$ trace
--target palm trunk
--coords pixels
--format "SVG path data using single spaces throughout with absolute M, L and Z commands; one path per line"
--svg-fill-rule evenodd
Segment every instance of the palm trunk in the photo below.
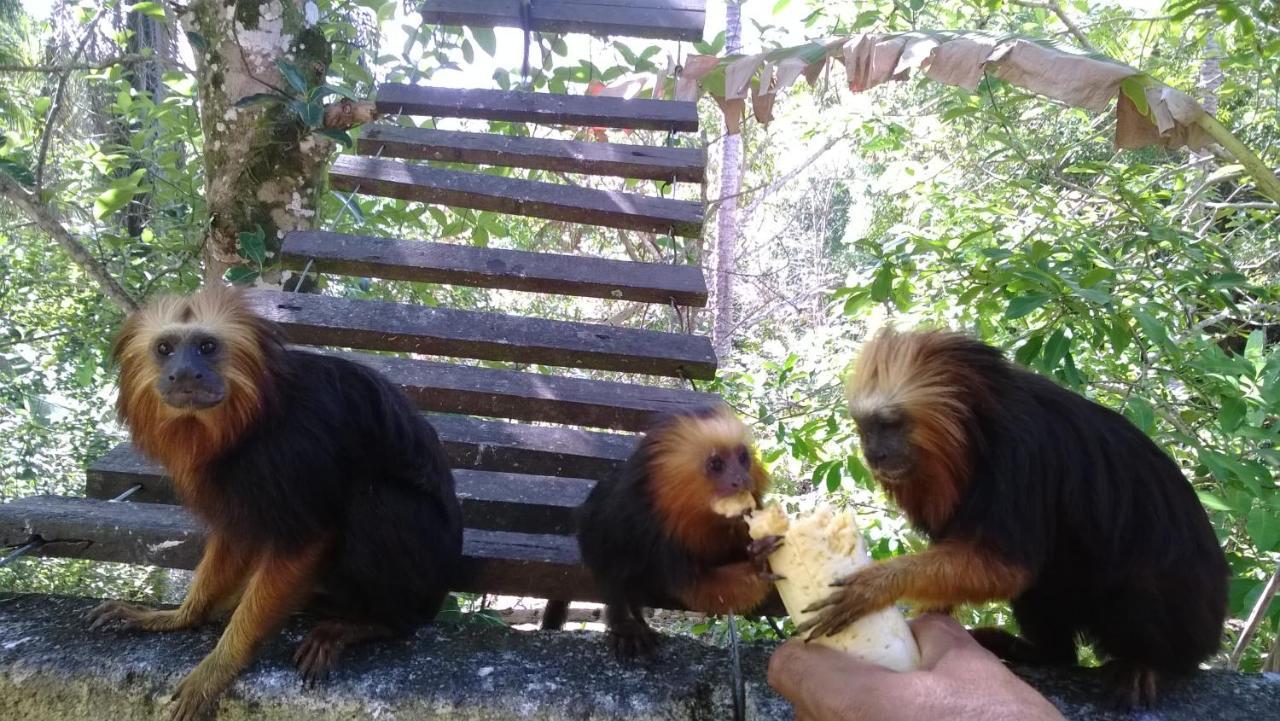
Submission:
M 734 302 L 733 289 L 738 233 L 738 194 L 741 188 L 742 134 L 734 133 L 724 137 L 721 164 L 720 203 L 718 212 L 714 303 L 713 346 L 718 357 L 723 361 L 731 352 L 734 324 Z M 726 54 L 734 54 L 741 51 L 741 29 L 740 6 L 736 0 L 726 2 Z

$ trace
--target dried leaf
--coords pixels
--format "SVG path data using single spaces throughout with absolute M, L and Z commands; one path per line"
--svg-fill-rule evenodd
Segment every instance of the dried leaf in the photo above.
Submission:
M 848 83 L 851 91 L 859 93 L 894 78 L 900 57 L 908 39 L 903 36 L 887 36 L 873 33 L 865 34 L 845 45 L 843 51 Z
M 733 135 L 741 132 L 742 123 L 745 110 L 745 101 L 742 99 L 724 99 L 713 96 L 725 117 L 725 121 L 727 134 Z
M 379 117 L 374 102 L 355 102 L 345 99 L 325 106 L 323 116 L 323 127 L 344 130 L 375 121 Z
M 934 48 L 922 66 L 927 77 L 936 81 L 965 88 L 973 92 L 984 75 L 984 65 L 996 46 L 996 40 L 992 37 L 974 33 L 951 37 Z
M 666 84 L 674 68 L 674 60 L 668 53 L 666 65 L 659 69 L 656 74 L 654 87 L 651 94 L 651 98 L 656 100 L 665 99 L 667 94 Z
M 729 100 L 746 98 L 752 80 L 764 59 L 764 54 L 760 53 L 742 57 L 728 64 L 725 69 L 725 98 Z
M 992 52 L 987 64 L 996 76 L 1014 85 L 1077 107 L 1082 107 L 1098 112 L 1106 110 L 1118 93 L 1122 81 L 1137 74 L 1137 70 L 1113 61 L 1101 59 L 1074 48 L 1059 45 L 1051 46 L 1023 39 L 1016 39 L 1002 43 Z
M 774 77 L 770 92 L 773 93 L 790 88 L 806 70 L 807 65 L 803 58 L 792 57 L 783 59 L 777 63 Z
M 699 81 L 709 73 L 719 66 L 720 60 L 717 56 L 693 54 L 689 56 L 678 78 L 676 86 L 676 99 L 684 101 L 696 101 L 701 93 Z

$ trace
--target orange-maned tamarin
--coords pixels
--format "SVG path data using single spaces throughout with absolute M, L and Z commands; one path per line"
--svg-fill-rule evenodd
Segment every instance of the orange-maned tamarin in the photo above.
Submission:
M 727 517 L 716 509 L 717 501 L 745 494 L 757 505 L 770 480 L 756 455 L 748 429 L 726 406 L 720 405 L 674 414 L 656 423 L 640 441 L 637 449 L 616 473 L 596 485 L 578 513 L 578 538 L 584 562 L 590 568 L 606 602 L 605 615 L 612 647 L 621 658 L 654 652 L 659 638 L 642 617 L 644 606 L 677 604 L 693 610 L 715 613 L 745 612 L 760 604 L 773 585 L 763 560 L 776 548 L 777 538 L 752 543 L 741 515 Z
M 348 644 L 404 633 L 435 616 L 447 595 L 461 556 L 461 514 L 452 475 L 436 433 L 400 390 L 366 367 L 338 358 L 285 348 L 279 328 L 250 312 L 240 291 L 213 285 L 190 297 L 161 297 L 127 319 L 113 349 L 120 371 L 118 410 L 140 450 L 164 464 L 181 499 L 208 527 L 204 553 L 183 603 L 174 610 L 152 610 L 112 600 L 91 611 L 92 626 L 116 623 L 145 630 L 164 631 L 193 627 L 229 610 L 230 620 L 215 649 L 179 684 L 174 697 L 173 718 L 188 721 L 212 709 L 264 640 L 294 611 L 308 605 L 321 619 L 299 646 L 295 660 L 305 681 L 324 677 Z
M 1002 657 L 1025 662 L 1075 664 L 1077 636 L 1089 640 L 1109 664 L 1118 700 L 1129 705 L 1151 705 L 1161 675 L 1189 672 L 1219 648 L 1227 601 L 1228 566 L 1203 507 L 1175 462 L 1125 417 L 1007 361 L 997 349 L 958 333 L 884 331 L 862 349 L 846 390 L 863 454 L 877 481 L 932 543 L 926 551 L 878 562 L 842 580 L 842 589 L 814 607 L 823 609 L 810 628 L 813 634 L 830 634 L 864 615 L 906 598 L 932 608 L 1010 599 L 1022 636 L 992 629 L 977 629 L 974 636 Z

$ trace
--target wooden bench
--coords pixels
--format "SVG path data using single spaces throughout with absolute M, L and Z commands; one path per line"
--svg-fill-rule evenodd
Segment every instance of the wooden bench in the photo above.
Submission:
M 689 388 L 692 380 L 713 378 L 718 363 L 707 337 L 618 326 L 256 289 L 250 297 L 256 311 L 281 325 L 292 343 L 376 367 L 431 416 L 455 470 L 464 513 L 467 578 L 461 590 L 575 600 L 599 600 L 573 539 L 572 513 L 595 484 L 632 452 L 639 432 L 660 414 L 716 402 L 716 396 Z M 699 150 L 553 141 L 384 125 L 366 128 L 356 152 L 383 157 L 342 156 L 330 174 L 333 188 L 423 202 L 437 202 L 608 226 L 696 235 L 703 224 L 701 204 L 481 174 L 417 163 L 494 164 L 559 172 L 703 182 L 706 156 Z M 389 279 L 694 307 L 707 304 L 706 282 L 698 268 L 301 230 L 284 237 L 280 261 L 288 269 Z M 171 482 L 160 468 L 125 443 L 89 465 L 84 498 L 32 497 L 0 505 L 0 545 L 39 543 L 35 553 L 191 569 L 198 559 L 203 535 L 194 519 L 176 504 Z M 444 115 L 522 122 L 681 130 L 697 129 L 697 111 L 692 103 L 383 85 L 377 101 L 383 113 Z M 581 377 L 586 370 L 622 373 L 626 381 Z M 630 15 L 625 3 L 599 0 L 620 17 Z M 110 501 L 135 488 L 127 502 Z
M 493 368 L 358 351 L 317 348 L 315 352 L 336 353 L 378 369 L 429 414 L 455 467 L 466 527 L 465 550 L 468 575 L 463 590 L 579 600 L 598 600 L 588 574 L 580 565 L 570 515 L 597 480 L 612 471 L 634 449 L 635 435 L 659 414 L 714 402 L 717 396 L 671 383 L 658 385 L 547 374 L 530 368 Z M 359 346 L 376 350 L 407 350 L 459 357 L 497 358 L 523 364 L 613 368 L 635 374 L 710 377 L 717 363 L 705 338 L 616 327 L 257 290 L 252 297 L 260 312 L 282 323 L 293 343 Z M 193 518 L 174 503 L 172 484 L 160 468 L 125 443 L 89 465 L 85 498 L 33 497 L 0 505 L 0 545 L 19 545 L 37 537 L 45 543 L 35 553 L 190 569 L 198 559 L 202 533 Z M 672 299 L 705 304 L 706 289 L 697 270 L 602 260 L 567 266 L 575 271 L 564 278 L 564 258 L 485 249 L 417 247 L 406 253 L 379 253 L 376 263 L 369 260 L 368 248 L 405 248 L 406 241 L 304 232 L 285 237 L 285 264 L 294 268 L 310 260 L 314 267 L 378 277 L 414 279 L 587 296 L 622 296 L 665 304 Z M 142 486 L 125 503 L 107 501 L 134 486 Z
M 705 0 L 534 0 L 530 3 L 529 30 L 563 33 L 578 32 L 596 35 L 622 35 L 632 37 L 695 41 L 701 40 L 705 23 Z M 522 27 L 521 0 L 425 0 L 419 5 L 424 22 L 443 25 Z

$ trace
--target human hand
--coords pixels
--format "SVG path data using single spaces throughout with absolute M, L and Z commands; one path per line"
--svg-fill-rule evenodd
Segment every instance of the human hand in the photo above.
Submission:
M 926 614 L 910 623 L 921 653 L 921 670 L 909 672 L 894 672 L 821 645 L 794 638 L 776 650 L 769 664 L 769 683 L 795 706 L 797 721 L 931 721 L 944 718 L 953 721 L 1064 721 L 1060 713 L 1041 695 L 1007 669 L 1000 660 L 980 646 L 961 625 L 946 615 Z

